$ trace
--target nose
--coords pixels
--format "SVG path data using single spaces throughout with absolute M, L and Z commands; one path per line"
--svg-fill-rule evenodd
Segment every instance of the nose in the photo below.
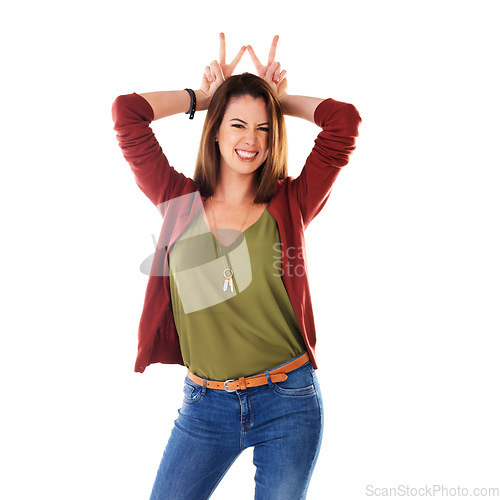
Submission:
M 249 129 L 246 134 L 245 137 L 245 143 L 252 145 L 256 143 L 256 131 Z

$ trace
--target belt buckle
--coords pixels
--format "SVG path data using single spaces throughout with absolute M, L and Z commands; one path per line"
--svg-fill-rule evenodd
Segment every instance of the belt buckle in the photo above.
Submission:
M 229 379 L 224 382 L 224 390 L 229 393 L 236 392 L 237 390 L 238 389 L 232 390 L 228 389 L 227 386 L 228 383 L 235 381 L 235 379 Z

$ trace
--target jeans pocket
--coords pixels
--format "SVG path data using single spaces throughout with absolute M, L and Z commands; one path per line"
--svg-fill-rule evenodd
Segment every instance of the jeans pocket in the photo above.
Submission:
M 183 401 L 187 404 L 193 404 L 199 401 L 202 395 L 202 387 L 194 384 L 189 383 L 185 380 L 183 391 Z
M 309 362 L 307 364 L 287 374 L 287 378 L 285 381 L 272 383 L 273 390 L 279 394 L 287 396 L 308 396 L 316 393 L 316 388 L 314 382 L 314 371 Z

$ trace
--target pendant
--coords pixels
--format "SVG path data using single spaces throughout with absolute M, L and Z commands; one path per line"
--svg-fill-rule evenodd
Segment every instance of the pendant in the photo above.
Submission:
M 234 273 L 231 269 L 227 268 L 226 268 L 223 273 L 225 279 L 223 287 L 223 292 L 227 291 L 229 285 L 231 292 L 234 292 L 233 281 L 232 277 Z

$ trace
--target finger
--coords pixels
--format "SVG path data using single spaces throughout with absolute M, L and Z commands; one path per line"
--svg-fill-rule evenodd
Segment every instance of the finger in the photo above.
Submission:
M 219 34 L 220 39 L 219 58 L 219 60 L 221 64 L 225 64 L 226 50 L 225 36 L 223 32 Z
M 264 78 L 267 82 L 271 82 L 273 80 L 274 74 L 276 70 L 277 63 L 274 60 L 267 69 L 266 74 L 265 72 Z
M 247 48 L 249 54 L 251 59 L 257 70 L 259 70 L 262 66 L 262 65 L 260 61 L 257 57 L 251 45 L 248 45 Z
M 287 73 L 286 69 L 285 71 L 284 69 L 280 74 L 279 78 L 279 82 L 281 82 L 285 77 Z
M 209 66 L 206 66 L 204 73 L 204 76 L 207 78 L 208 82 L 212 82 L 213 81 L 213 77 L 211 69 Z
M 279 80 L 279 76 L 281 72 L 281 65 L 279 62 L 276 64 L 276 68 L 275 71 L 273 75 L 273 80 L 276 82 L 280 81 Z
M 213 62 L 212 60 L 211 67 L 212 73 L 214 76 L 215 81 L 219 81 L 220 82 L 224 81 L 224 77 L 222 71 L 222 70 L 218 61 L 214 60 Z
M 247 47 L 243 45 L 237 55 L 229 65 L 233 70 L 236 66 L 240 61 Z
M 275 60 L 276 51 L 277 47 L 278 39 L 279 41 L 279 37 L 278 35 L 274 36 L 274 37 L 272 42 L 268 60 L 268 65 L 272 63 L 271 62 Z

